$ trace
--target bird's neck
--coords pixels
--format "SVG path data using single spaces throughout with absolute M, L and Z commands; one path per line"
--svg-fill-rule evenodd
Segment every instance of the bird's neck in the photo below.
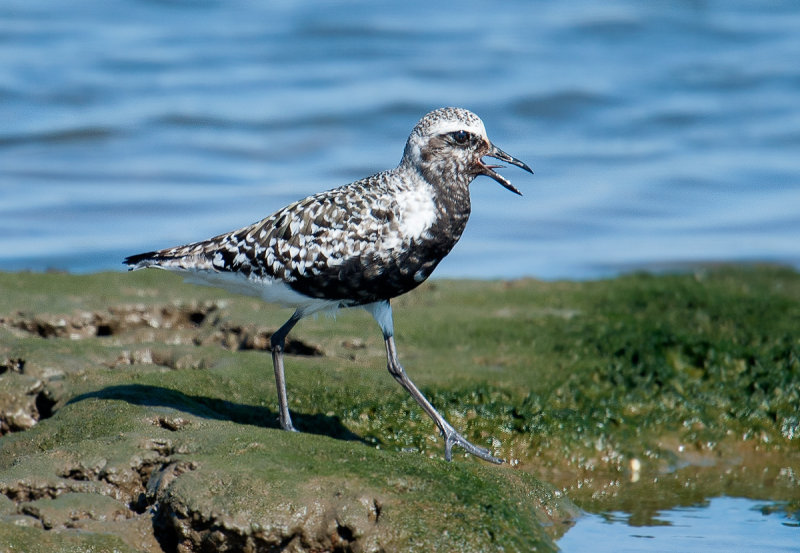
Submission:
M 402 163 L 398 170 L 414 173 L 416 177 L 433 190 L 437 207 L 442 207 L 453 213 L 464 213 L 468 217 L 470 210 L 469 184 L 476 177 L 463 171 L 458 171 L 456 167 L 449 167 L 444 164 L 409 164 L 405 166 Z
M 403 168 L 404 171 L 411 171 L 416 175 L 415 185 L 428 187 L 432 191 L 436 214 L 436 221 L 433 226 L 434 234 L 438 234 L 441 239 L 441 232 L 453 238 L 450 248 L 459 239 L 467 223 L 471 210 L 471 205 L 469 191 L 469 185 L 473 177 L 460 174 L 437 171 L 432 172 L 416 167 L 414 168 Z

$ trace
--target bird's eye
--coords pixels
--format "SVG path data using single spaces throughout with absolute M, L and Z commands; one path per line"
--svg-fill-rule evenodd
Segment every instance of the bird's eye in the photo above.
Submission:
M 460 130 L 451 133 L 453 140 L 458 144 L 464 144 L 468 141 L 470 134 L 466 131 Z

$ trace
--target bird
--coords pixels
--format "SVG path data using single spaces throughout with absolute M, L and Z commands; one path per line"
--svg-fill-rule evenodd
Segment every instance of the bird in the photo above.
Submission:
M 289 319 L 271 335 L 270 343 L 277 393 L 281 429 L 295 432 L 288 406 L 283 355 L 287 335 L 301 319 L 313 314 L 360 306 L 372 315 L 382 331 L 389 373 L 434 421 L 444 439 L 446 461 L 451 461 L 453 445 L 483 460 L 498 464 L 504 462 L 485 448 L 476 446 L 459 433 L 436 409 L 411 380 L 397 357 L 391 300 L 416 288 L 427 279 L 461 237 L 471 212 L 469 184 L 478 176 L 486 175 L 520 197 L 522 193 L 495 170 L 504 166 L 484 163 L 483 157 L 494 158 L 533 173 L 529 166 L 495 146 L 488 138 L 483 121 L 467 108 L 447 107 L 431 111 L 419 120 L 408 137 L 400 163 L 394 168 L 302 199 L 249 226 L 198 242 L 129 256 L 122 261 L 132 270 L 152 267 L 181 273 L 189 283 L 212 285 L 295 310 Z

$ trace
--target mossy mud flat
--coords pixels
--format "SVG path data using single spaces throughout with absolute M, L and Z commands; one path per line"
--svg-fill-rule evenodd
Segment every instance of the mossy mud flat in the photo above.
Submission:
M 407 371 L 438 408 L 465 436 L 511 462 L 496 467 L 456 453 L 453 463 L 443 461 L 443 445 L 431 421 L 387 374 L 380 331 L 365 312 L 352 310 L 299 323 L 287 348 L 287 385 L 297 433 L 279 431 L 268 337 L 290 315 L 287 311 L 215 290 L 183 284 L 179 278 L 157 271 L 76 276 L 57 274 L 0 274 L 0 551 L 320 551 L 550 551 L 581 510 L 627 510 L 636 522 L 647 523 L 656 511 L 725 494 L 779 501 L 795 517 L 800 504 L 800 275 L 788 269 L 725 268 L 671 276 L 632 275 L 605 281 L 576 283 L 433 281 L 395 302 L 398 349 Z

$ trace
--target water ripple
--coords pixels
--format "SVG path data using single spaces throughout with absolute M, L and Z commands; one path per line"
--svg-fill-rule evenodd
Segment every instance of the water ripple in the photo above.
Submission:
M 304 195 L 342 184 L 398 163 L 407 134 L 422 114 L 441 105 L 461 105 L 479 112 L 496 144 L 534 166 L 534 177 L 510 168 L 505 172 L 526 195 L 517 199 L 484 177 L 473 182 L 473 217 L 461 243 L 436 273 L 441 276 L 585 278 L 632 267 L 695 261 L 766 259 L 796 264 L 800 256 L 800 220 L 794 215 L 800 202 L 800 104 L 796 101 L 800 90 L 800 4 L 774 1 L 768 11 L 744 1 L 663 3 L 606 2 L 536 3 L 513 0 L 500 8 L 478 2 L 405 2 L 402 7 L 356 2 L 333 5 L 288 3 L 77 0 L 66 6 L 6 0 L 0 9 L 0 268 L 117 269 L 120 255 L 209 236 L 247 224 Z

